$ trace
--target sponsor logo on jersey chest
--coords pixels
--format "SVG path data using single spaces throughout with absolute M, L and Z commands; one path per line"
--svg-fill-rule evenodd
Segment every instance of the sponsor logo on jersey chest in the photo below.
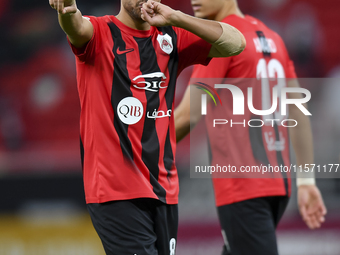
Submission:
M 119 118 L 124 124 L 131 125 L 135 124 L 140 121 L 143 115 L 144 111 L 143 105 L 142 104 L 137 98 L 131 97 L 126 97 L 120 101 L 117 107 L 117 114 Z
M 134 78 L 132 81 L 138 83 L 133 85 L 133 87 L 140 90 L 144 90 L 152 92 L 157 92 L 161 89 L 166 89 L 167 87 L 165 80 L 166 80 L 166 76 L 161 72 L 156 72 L 152 73 L 143 75 L 140 75 Z

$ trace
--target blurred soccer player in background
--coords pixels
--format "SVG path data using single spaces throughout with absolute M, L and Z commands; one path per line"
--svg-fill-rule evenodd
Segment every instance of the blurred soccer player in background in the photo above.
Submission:
M 106 253 L 112 255 L 127 254 L 150 255 L 154 254 L 175 255 L 178 220 L 178 177 L 174 159 L 176 143 L 173 113 L 172 115 L 176 78 L 185 67 L 195 64 L 208 64 L 212 57 L 225 57 L 238 54 L 245 48 L 245 39 L 238 30 L 226 24 L 195 18 L 173 10 L 157 1 L 121 0 L 121 10 L 117 16 L 83 17 L 74 0 L 50 0 L 50 5 L 59 12 L 59 24 L 66 34 L 76 57 L 78 90 L 81 104 L 80 131 L 84 182 L 86 200 L 93 224 L 102 241 Z
M 245 178 L 217 178 L 213 178 L 213 184 L 218 215 L 225 243 L 222 254 L 243 255 L 274 255 L 278 254 L 275 230 L 288 202 L 291 188 L 291 180 L 282 174 L 281 178 Z M 191 0 L 192 6 L 196 17 L 219 21 L 229 24 L 239 29 L 245 36 L 247 43 L 245 50 L 239 55 L 228 58 L 213 59 L 208 66 L 195 66 L 191 78 L 256 78 L 262 81 L 262 85 L 253 86 L 253 95 L 254 105 L 262 105 L 266 99 L 270 106 L 271 96 L 266 97 L 261 93 L 263 85 L 270 91 L 266 78 L 278 79 L 277 84 L 287 77 L 287 87 L 299 87 L 293 64 L 289 57 L 285 46 L 280 36 L 271 30 L 259 20 L 253 17 L 243 14 L 238 7 L 236 0 Z M 212 126 L 213 120 L 217 118 L 218 108 L 209 103 L 205 118 L 212 157 L 212 165 L 225 166 L 224 162 L 237 167 L 262 165 L 282 166 L 290 164 L 289 151 L 289 135 L 294 149 L 298 165 L 310 164 L 314 163 L 312 135 L 309 118 L 302 113 L 295 105 L 289 105 L 289 118 L 298 121 L 298 126 L 289 130 L 277 123 L 271 127 L 266 125 L 261 128 L 239 127 L 234 126 L 228 128 L 224 125 Z M 298 189 L 298 204 L 301 216 L 310 229 L 318 228 L 324 220 L 326 212 L 322 197 L 315 183 L 314 175 L 299 173 L 297 181 Z M 177 141 L 181 140 L 190 130 L 190 124 L 196 124 L 201 116 L 201 93 L 190 93 L 189 85 L 183 98 L 175 112 L 175 122 Z M 230 91 L 225 89 L 219 89 L 218 93 L 222 100 L 223 118 L 228 119 L 236 118 L 232 114 L 232 99 Z M 246 118 L 245 123 L 252 119 L 260 118 L 247 110 L 242 118 Z M 246 95 L 247 86 L 241 86 L 242 92 Z M 294 93 L 291 97 L 299 98 L 301 95 Z M 190 94 L 191 98 L 191 114 L 190 111 Z

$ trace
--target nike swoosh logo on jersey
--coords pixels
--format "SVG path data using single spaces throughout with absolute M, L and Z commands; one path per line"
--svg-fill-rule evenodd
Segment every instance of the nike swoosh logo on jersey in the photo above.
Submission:
M 132 48 L 121 51 L 118 47 L 117 49 L 117 54 L 120 55 L 132 52 L 133 51 L 135 50 Z

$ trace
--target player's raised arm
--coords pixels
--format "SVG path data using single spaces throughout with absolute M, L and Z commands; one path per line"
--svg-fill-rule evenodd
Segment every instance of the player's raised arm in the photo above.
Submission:
M 93 27 L 91 22 L 85 18 L 83 18 L 81 13 L 78 9 L 75 0 L 49 0 L 50 6 L 56 10 L 57 10 L 58 14 L 59 23 L 64 32 L 66 33 L 70 41 L 75 47 L 79 48 L 86 44 L 92 37 L 93 33 Z
M 152 26 L 170 26 L 168 25 L 179 27 L 191 32 L 213 45 L 208 57 L 226 57 L 236 55 L 242 52 L 246 45 L 245 37 L 235 28 L 227 24 L 209 20 L 199 19 L 183 13 L 179 11 L 175 11 L 169 7 L 158 2 L 149 0 L 147 3 L 143 4 L 142 11 L 142 19 L 149 23 Z

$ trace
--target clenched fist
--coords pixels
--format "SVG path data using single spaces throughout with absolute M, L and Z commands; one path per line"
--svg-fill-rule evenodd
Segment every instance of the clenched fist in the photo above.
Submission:
M 75 13 L 77 12 L 77 8 L 75 0 L 49 0 L 49 2 L 50 6 L 56 10 L 60 14 Z
M 157 1 L 148 0 L 147 2 L 142 5 L 141 12 L 141 18 L 152 26 L 160 26 L 158 27 L 164 26 L 175 25 L 176 17 L 177 12 L 165 5 L 164 5 Z

